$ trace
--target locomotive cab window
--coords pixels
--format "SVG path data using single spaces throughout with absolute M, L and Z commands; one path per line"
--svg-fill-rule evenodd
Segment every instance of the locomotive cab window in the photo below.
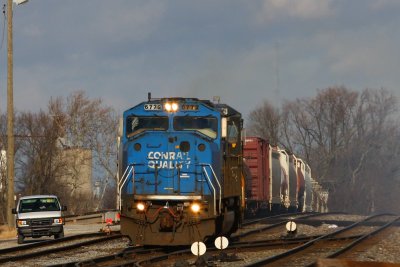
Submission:
M 142 117 L 132 116 L 127 118 L 126 125 L 126 134 L 129 138 L 130 137 L 141 132 L 149 130 L 152 131 L 164 131 L 168 129 L 168 118 L 166 117 L 148 117 L 150 116 Z
M 235 123 L 234 121 L 228 123 L 227 138 L 228 143 L 237 143 L 238 141 L 239 136 L 239 132 L 238 128 Z
M 181 131 L 197 131 L 213 139 L 217 137 L 218 122 L 216 118 L 214 117 L 198 117 L 182 116 L 178 116 L 174 118 L 173 124 L 174 130 Z

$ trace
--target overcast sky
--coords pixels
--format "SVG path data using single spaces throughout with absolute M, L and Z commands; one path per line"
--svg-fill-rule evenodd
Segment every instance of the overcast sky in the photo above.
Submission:
M 27 4 L 14 6 L 14 97 L 16 110 L 32 111 L 47 110 L 47 104 L 51 96 L 67 96 L 76 90 L 84 90 L 90 98 L 102 98 L 106 104 L 120 112 L 147 99 L 147 92 L 152 92 L 153 97 L 177 96 L 210 99 L 214 96 L 220 96 L 222 102 L 232 105 L 247 118 L 249 112 L 266 100 L 279 104 L 283 99 L 292 100 L 298 98 L 315 96 L 317 90 L 339 85 L 358 91 L 368 88 L 377 89 L 383 87 L 400 96 L 400 0 L 192 0 L 142 0 L 30 0 Z M 0 112 L 6 112 L 6 86 L 7 38 L 2 14 L 0 62 Z

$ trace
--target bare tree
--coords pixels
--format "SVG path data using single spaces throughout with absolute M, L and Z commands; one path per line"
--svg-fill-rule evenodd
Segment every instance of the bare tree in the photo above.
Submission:
M 249 134 L 258 136 L 269 140 L 270 144 L 277 145 L 279 140 L 281 115 L 278 108 L 276 108 L 266 100 L 262 105 L 251 112 L 249 116 Z
M 16 171 L 19 177 L 16 183 L 24 194 L 46 194 L 55 193 L 56 189 L 52 186 L 55 180 L 55 176 L 61 163 L 54 160 L 58 152 L 56 148 L 57 133 L 54 131 L 51 117 L 41 110 L 38 114 L 24 112 L 18 115 L 16 122 L 17 133 L 16 137 L 18 146 L 16 161 Z
M 347 185 L 351 192 L 360 199 L 364 199 L 368 205 L 360 205 L 357 209 L 364 209 L 365 212 L 372 211 L 378 207 L 382 210 L 388 207 L 389 202 L 387 196 L 393 194 L 393 188 L 396 188 L 396 170 L 399 158 L 399 150 L 398 137 L 399 135 L 398 118 L 396 98 L 386 90 L 381 89 L 379 90 L 364 90 L 360 97 L 358 112 L 354 121 L 357 134 L 352 138 L 352 143 L 349 144 L 346 156 L 347 160 L 347 166 L 350 179 Z M 385 195 L 377 193 L 386 191 Z
M 112 109 L 104 105 L 101 99 L 90 100 L 81 90 L 72 94 L 66 99 L 58 98 L 50 100 L 49 107 L 49 112 L 54 118 L 62 134 L 61 138 L 64 148 L 72 149 L 71 148 L 91 151 L 87 156 L 93 159 L 93 173 L 103 181 L 104 186 L 111 184 L 115 185 L 116 175 L 116 143 L 118 119 Z M 80 172 L 76 169 L 70 169 L 69 188 L 72 188 L 70 195 L 72 198 L 78 197 L 80 190 L 75 190 L 83 187 L 80 184 L 82 177 L 79 177 Z M 81 158 L 81 162 L 88 162 L 88 158 Z M 75 153 L 75 163 L 78 159 L 78 154 Z M 101 208 L 97 204 L 95 208 Z
M 300 153 L 306 157 L 304 159 L 308 161 L 310 158 L 312 146 L 314 141 L 312 129 L 313 129 L 313 122 L 311 117 L 306 108 L 307 102 L 303 100 L 296 100 L 298 101 L 284 103 L 282 115 L 282 138 L 281 142 L 288 150 L 293 151 Z
M 90 99 L 82 92 L 76 92 L 65 98 L 59 97 L 50 99 L 47 113 L 41 110 L 37 113 L 28 112 L 16 113 L 15 118 L 15 131 L 16 175 L 15 184 L 20 194 L 56 194 L 60 196 L 64 204 L 67 204 L 72 212 L 84 212 L 90 210 L 102 208 L 98 200 L 95 205 L 92 196 L 92 173 L 101 180 L 103 185 L 108 186 L 107 192 L 115 191 L 116 167 L 116 143 L 118 119 L 114 111 L 104 105 L 101 99 Z M 4 149 L 6 145 L 6 123 L 0 123 L 0 149 Z M 0 209 L 4 206 L 5 196 L 4 192 L 0 192 Z M 0 181 L 6 189 L 6 176 L 1 176 Z M 5 115 L 0 116 L 1 121 L 5 122 Z M 115 200 L 114 196 L 109 199 Z M 111 207 L 115 207 L 114 202 Z M 1 215 L 4 211 L 0 210 Z
M 351 91 L 344 87 L 333 87 L 318 91 L 316 97 L 307 99 L 299 99 L 284 104 L 280 118 L 280 127 L 276 127 L 280 132 L 273 135 L 281 138 L 276 143 L 281 143 L 287 148 L 306 160 L 312 167 L 315 178 L 326 187 L 330 188 L 330 210 L 341 209 L 346 206 L 347 211 L 368 213 L 378 208 L 382 209 L 389 207 L 388 200 L 384 196 L 397 196 L 394 189 L 400 186 L 400 172 L 398 167 L 400 146 L 398 139 L 400 133 L 397 110 L 398 106 L 397 100 L 391 93 L 384 89 L 376 90 L 364 90 L 361 94 Z M 270 123 L 259 119 L 269 117 L 272 111 L 259 109 L 252 112 L 258 116 L 249 117 L 256 120 L 256 124 L 250 123 L 256 130 L 272 127 Z
M 358 93 L 350 91 L 343 87 L 334 87 L 319 91 L 316 97 L 308 101 L 305 108 L 310 117 L 312 123 L 311 127 L 307 131 L 311 137 L 312 141 L 310 156 L 310 160 L 317 168 L 316 170 L 321 180 L 326 180 L 331 182 L 331 178 L 329 174 L 336 172 L 335 162 L 343 152 L 352 138 L 353 118 L 353 114 L 357 108 L 357 101 Z

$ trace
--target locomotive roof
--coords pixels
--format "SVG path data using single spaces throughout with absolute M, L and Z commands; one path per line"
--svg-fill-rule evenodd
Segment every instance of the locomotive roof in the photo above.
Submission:
M 214 109 L 219 109 L 224 115 L 228 115 L 228 116 L 240 114 L 240 112 L 239 112 L 230 106 L 226 104 L 216 103 L 214 103 L 209 100 L 200 99 L 196 98 L 176 97 L 153 98 L 149 97 L 147 101 L 144 101 L 139 104 L 134 106 L 127 110 L 130 110 L 137 106 L 145 103 L 156 102 L 160 101 L 161 102 L 168 100 L 169 101 L 187 101 L 200 102 Z
M 236 115 L 241 114 L 241 113 L 237 111 L 237 110 L 226 104 L 220 104 L 220 103 L 215 105 L 218 109 L 223 110 L 223 109 L 227 110 L 227 114 L 225 114 L 229 116 L 232 115 Z

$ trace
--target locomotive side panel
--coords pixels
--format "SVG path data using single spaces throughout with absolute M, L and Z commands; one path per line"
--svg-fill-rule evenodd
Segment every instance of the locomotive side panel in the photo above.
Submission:
M 221 232 L 229 234 L 236 231 L 241 223 L 243 216 L 245 205 L 245 188 L 244 179 L 242 179 L 243 167 L 243 149 L 241 140 L 241 136 L 243 124 L 242 118 L 240 113 L 228 106 L 223 104 L 216 105 L 224 116 L 221 119 L 221 139 L 223 170 L 221 175 L 222 179 L 222 194 L 223 192 L 222 200 L 223 220 Z
M 242 190 L 241 176 L 242 172 L 242 153 L 241 132 L 240 127 L 241 123 L 241 117 L 236 115 L 232 115 L 227 120 L 227 135 L 222 145 L 223 149 L 223 169 L 224 167 L 223 176 L 223 189 L 224 198 L 233 198 L 241 194 Z

